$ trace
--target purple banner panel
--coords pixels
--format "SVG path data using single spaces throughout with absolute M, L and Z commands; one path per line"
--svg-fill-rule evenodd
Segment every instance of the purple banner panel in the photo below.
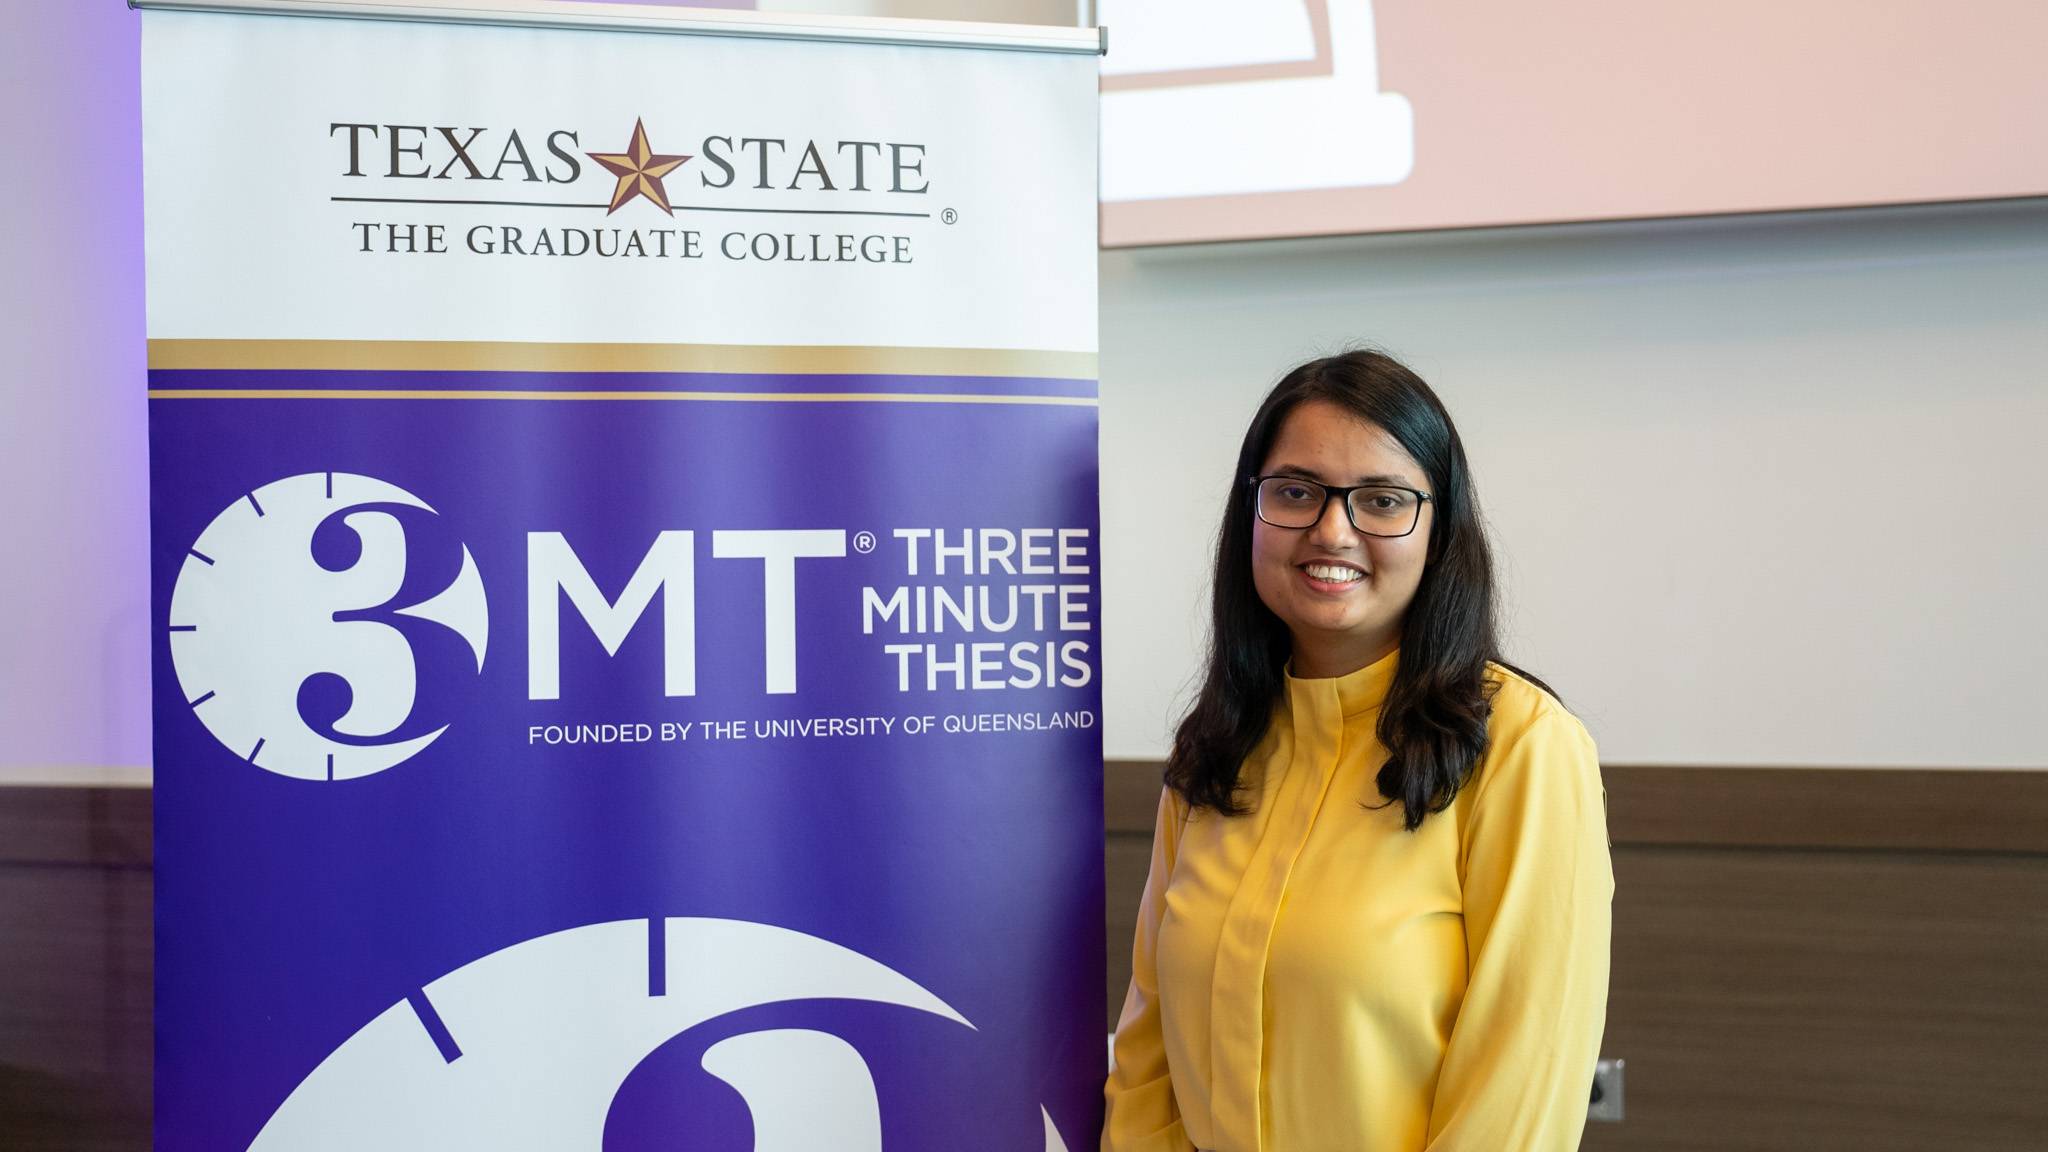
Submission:
M 235 1149 L 672 1149 L 1037 1152 L 1094 1145 L 1103 1054 L 1096 414 L 1092 382 L 834 378 L 827 401 L 815 377 L 725 378 L 679 399 L 646 380 L 613 378 L 610 399 L 502 399 L 504 389 L 576 392 L 577 379 L 294 373 L 288 387 L 434 391 L 436 398 L 268 397 L 235 373 L 152 373 L 151 439 L 158 956 L 157 1147 L 165 1152 Z

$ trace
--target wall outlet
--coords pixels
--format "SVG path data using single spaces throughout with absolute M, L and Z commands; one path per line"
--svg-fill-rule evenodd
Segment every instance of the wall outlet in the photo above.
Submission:
M 1597 1062 L 1588 1116 L 1589 1121 L 1606 1122 L 1621 1122 L 1624 1115 L 1624 1083 L 1625 1059 L 1602 1059 Z

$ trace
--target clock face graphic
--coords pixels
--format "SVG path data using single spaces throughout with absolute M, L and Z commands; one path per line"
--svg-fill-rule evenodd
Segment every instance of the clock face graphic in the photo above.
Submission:
M 601 1149 L 609 1112 L 636 1069 L 669 1040 L 703 1022 L 760 1005 L 815 1000 L 862 1001 L 920 1012 L 973 1029 L 958 1012 L 910 978 L 858 952 L 795 930 L 731 919 L 670 918 L 585 925 L 523 941 L 460 967 L 386 1009 L 333 1051 L 280 1105 L 251 1145 L 251 1152 L 442 1152 L 479 1148 L 499 1152 L 559 1152 Z M 810 1028 L 774 1028 L 727 1037 L 702 1052 L 701 1067 L 739 1093 L 751 1118 L 754 1152 L 882 1152 L 882 1120 L 873 1076 L 862 1054 L 843 1038 Z M 1045 1152 L 1068 1152 L 1048 1113 L 1040 1108 Z
M 362 475 L 327 472 L 296 475 L 256 488 L 217 514 L 187 551 L 172 594 L 167 637 L 179 685 L 199 722 L 232 754 L 270 773 L 307 780 L 345 780 L 384 771 L 421 752 L 446 730 L 420 703 L 422 652 L 455 653 L 468 669 L 435 669 L 437 683 L 450 671 L 481 673 L 488 635 L 486 599 L 474 557 L 428 504 L 397 486 Z

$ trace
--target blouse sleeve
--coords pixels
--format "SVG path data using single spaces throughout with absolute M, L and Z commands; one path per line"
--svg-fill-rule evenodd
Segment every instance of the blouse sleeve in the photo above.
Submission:
M 1110 1071 L 1105 1088 L 1106 1114 L 1100 1152 L 1186 1152 L 1192 1148 L 1183 1128 L 1168 1073 L 1156 977 L 1156 948 L 1166 889 L 1172 873 L 1185 812 L 1176 794 L 1165 788 L 1158 807 L 1148 877 L 1139 909 L 1132 953 L 1132 976 L 1114 1039 Z
M 1523 731 L 1482 773 L 1465 836 L 1464 926 L 1468 964 L 1467 988 L 1446 1051 L 1430 1117 L 1427 1152 L 1568 1152 L 1579 1147 L 1605 1019 L 1613 889 L 1602 786 L 1594 743 L 1574 718 L 1548 712 Z

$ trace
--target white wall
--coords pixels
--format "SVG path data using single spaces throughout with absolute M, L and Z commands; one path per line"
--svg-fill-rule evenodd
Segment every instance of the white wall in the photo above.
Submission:
M 1162 756 L 1201 651 L 1209 551 L 1239 437 L 1260 395 L 1292 362 L 1366 340 L 1401 356 L 1444 396 L 1463 432 L 1507 574 L 1511 655 L 1551 681 L 1591 726 L 1609 763 L 2048 767 L 2035 672 L 2048 628 L 2048 200 L 2001 204 L 1105 253 L 1102 265 L 1105 735 L 1111 757 Z

